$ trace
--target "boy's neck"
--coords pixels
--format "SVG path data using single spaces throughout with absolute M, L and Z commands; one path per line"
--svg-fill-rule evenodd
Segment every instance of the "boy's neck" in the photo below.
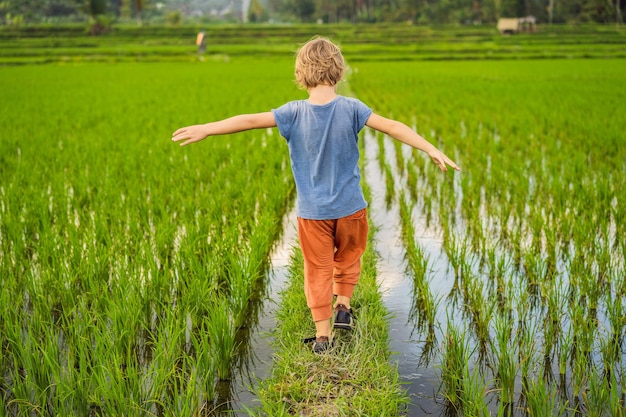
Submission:
M 336 85 L 332 86 L 326 85 L 319 85 L 308 89 L 309 97 L 308 101 L 312 104 L 321 105 L 329 103 L 337 97 Z

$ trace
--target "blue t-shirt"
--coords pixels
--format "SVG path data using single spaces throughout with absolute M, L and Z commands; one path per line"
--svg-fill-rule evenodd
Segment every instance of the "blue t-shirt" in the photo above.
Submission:
M 367 206 L 360 184 L 358 135 L 373 111 L 357 99 L 340 96 L 325 105 L 314 105 L 305 100 L 292 101 L 272 110 L 280 134 L 287 140 L 297 192 L 297 215 L 302 218 L 317 220 L 337 219 L 353 214 Z

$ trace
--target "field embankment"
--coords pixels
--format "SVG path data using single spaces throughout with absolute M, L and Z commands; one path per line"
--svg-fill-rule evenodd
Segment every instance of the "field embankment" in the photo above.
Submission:
M 167 61 L 192 61 L 197 59 L 195 41 L 197 32 L 205 30 L 207 43 L 206 57 L 266 56 L 291 57 L 298 45 L 315 35 L 327 36 L 340 43 L 347 58 L 351 61 L 467 60 L 605 58 L 626 57 L 626 35 L 611 25 L 603 26 L 598 25 L 580 26 L 539 25 L 537 32 L 505 36 L 500 35 L 494 26 L 461 26 L 439 27 L 384 24 L 380 25 L 221 25 L 171 27 L 167 26 L 113 26 L 111 32 L 100 36 L 88 36 L 83 25 L 49 26 L 45 25 L 27 26 L 19 28 L 0 28 L 0 65 L 95 61 L 101 62 L 139 61 L 144 62 Z

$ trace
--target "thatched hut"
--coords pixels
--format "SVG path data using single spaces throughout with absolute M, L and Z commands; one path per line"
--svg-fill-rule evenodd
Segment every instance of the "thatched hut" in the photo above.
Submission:
M 525 32 L 532 32 L 536 31 L 536 19 L 533 15 L 520 18 L 501 18 L 498 20 L 497 27 L 501 34 L 514 34 L 522 31 Z
M 520 29 L 520 23 L 518 18 L 499 18 L 497 25 L 498 31 L 502 34 L 512 34 L 517 33 Z

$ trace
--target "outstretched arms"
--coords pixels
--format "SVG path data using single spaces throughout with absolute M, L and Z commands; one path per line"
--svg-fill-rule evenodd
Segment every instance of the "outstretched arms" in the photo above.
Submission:
M 366 125 L 415 148 L 427 153 L 442 171 L 447 171 L 447 164 L 459 172 L 460 169 L 457 164 L 439 150 L 433 145 L 402 122 L 397 121 L 385 118 L 379 115 L 372 113 L 368 119 Z
M 262 112 L 264 113 L 246 114 L 242 114 L 218 121 L 200 125 L 194 125 L 180 128 L 173 133 L 171 141 L 178 142 L 182 141 L 181 146 L 183 146 L 200 141 L 209 136 L 220 135 L 234 133 L 252 129 L 276 127 L 276 123 L 272 112 Z

